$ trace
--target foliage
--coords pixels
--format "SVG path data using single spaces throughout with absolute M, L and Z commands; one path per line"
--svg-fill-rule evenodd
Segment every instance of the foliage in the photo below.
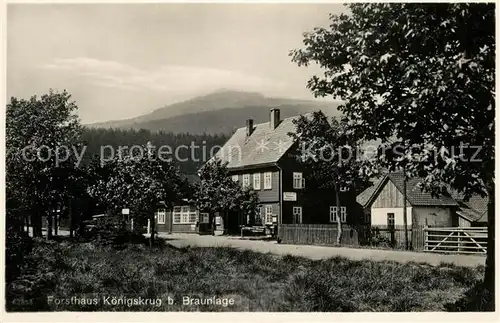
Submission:
M 375 174 L 376 169 L 369 159 L 360 158 L 359 153 L 361 152 L 360 143 L 356 135 L 345 121 L 334 118 L 328 119 L 322 112 L 318 111 L 306 116 L 301 116 L 294 121 L 296 131 L 288 134 L 298 142 L 296 153 L 298 159 L 304 166 L 307 182 L 306 190 L 314 201 L 321 190 L 329 189 L 334 191 L 337 206 L 343 205 L 340 198 L 340 192 L 343 187 L 351 191 L 360 191 L 366 187 L 369 178 Z M 341 243 L 342 230 L 341 221 L 337 221 L 337 243 Z
M 7 309 L 22 311 L 32 310 L 81 311 L 333 311 L 441 311 L 445 309 L 446 303 L 459 297 L 463 289 L 472 288 L 482 273 L 483 268 L 468 268 L 443 265 L 434 267 L 426 264 L 364 261 L 355 261 L 339 258 L 314 261 L 294 256 L 280 256 L 224 247 L 212 248 L 180 248 L 167 247 L 150 249 L 140 245 L 131 245 L 123 250 L 89 244 L 46 243 L 37 246 L 29 256 L 31 260 L 23 276 L 14 283 L 7 286 Z M 162 298 L 161 306 L 110 306 L 103 303 L 102 297 L 110 294 L 125 297 Z M 235 302 L 234 306 L 182 306 L 182 296 L 199 297 L 233 297 Z M 100 298 L 97 305 L 84 305 L 47 302 L 47 295 L 62 299 Z M 172 305 L 167 304 L 168 296 L 177 301 Z M 14 307 L 11 303 L 16 296 L 19 304 Z M 454 310 L 453 305 L 447 310 Z
M 423 178 L 422 187 L 438 195 L 450 187 L 468 198 L 473 194 L 489 195 L 487 268 L 484 287 L 494 287 L 495 222 L 494 207 L 495 76 L 495 4 L 461 3 L 414 4 L 410 3 L 359 4 L 349 4 L 350 13 L 330 16 L 331 25 L 327 28 L 317 28 L 312 32 L 304 34 L 304 48 L 291 51 L 292 60 L 300 65 L 318 64 L 324 71 L 322 76 L 313 76 L 306 85 L 317 96 L 331 96 L 345 101 L 339 108 L 363 139 L 382 139 L 384 161 L 391 169 L 404 168 L 408 176 Z
M 129 230 L 125 223 L 119 223 L 110 221 L 108 222 L 100 223 L 89 230 L 85 236 L 85 240 L 86 240 L 98 246 L 112 246 L 115 248 L 121 249 L 125 248 L 126 244 L 145 244 L 146 240 L 143 234 Z
M 38 212 L 39 216 L 58 207 L 68 198 L 75 195 L 75 188 L 81 175 L 76 168 L 76 160 L 75 151 L 79 151 L 81 147 L 78 140 L 81 132 L 81 127 L 76 113 L 77 107 L 67 92 L 58 93 L 51 90 L 39 98 L 32 96 L 29 100 L 12 98 L 7 105 L 6 118 L 6 186 L 7 206 L 10 210 L 9 215 L 20 218 L 27 213 Z
M 215 158 L 208 162 L 200 169 L 199 174 L 201 182 L 197 184 L 195 189 L 194 200 L 199 210 L 213 212 L 219 212 L 229 210 L 235 210 L 244 212 L 246 214 L 257 212 L 258 198 L 256 193 L 248 188 L 244 188 L 232 179 L 226 166 L 228 164 L 223 162 L 219 159 Z
M 335 188 L 335 185 L 359 191 L 364 189 L 367 184 L 367 179 L 375 175 L 377 170 L 370 160 L 361 158 L 361 143 L 344 120 L 333 118 L 329 119 L 323 112 L 318 111 L 308 115 L 303 115 L 294 121 L 296 131 L 288 134 L 297 140 L 298 144 L 296 156 L 305 166 L 309 187 L 311 182 L 317 187 L 323 189 Z
M 143 145 L 141 150 L 136 150 L 135 155 L 117 155 L 110 162 L 105 162 L 100 165 L 92 164 L 91 168 L 96 173 L 97 179 L 89 189 L 90 195 L 96 198 L 111 211 L 120 212 L 122 208 L 129 208 L 131 213 L 135 217 L 150 216 L 158 204 L 162 201 L 170 208 L 180 197 L 180 188 L 182 184 L 179 171 L 171 161 L 162 160 L 156 153 Z
M 468 194 L 485 192 L 484 183 L 492 182 L 494 161 L 494 103 L 495 39 L 494 35 L 495 15 L 494 4 L 447 3 L 441 4 L 349 4 L 350 14 L 332 15 L 330 28 L 316 28 L 313 32 L 304 34 L 304 49 L 292 51 L 293 60 L 300 65 L 317 63 L 326 70 L 322 77 L 312 76 L 307 86 L 317 96 L 332 96 L 346 101 L 339 107 L 364 139 L 380 139 L 385 143 L 400 146 L 401 154 L 396 154 L 388 162 L 394 166 L 407 165 L 407 172 L 412 175 L 423 177 L 428 188 L 433 188 L 438 192 L 447 184 Z M 482 162 L 469 162 L 476 150 L 466 152 L 466 158 L 460 158 L 458 153 L 435 154 L 437 149 L 454 147 L 458 149 L 462 145 L 482 147 L 475 157 Z M 406 158 L 397 158 L 404 154 Z

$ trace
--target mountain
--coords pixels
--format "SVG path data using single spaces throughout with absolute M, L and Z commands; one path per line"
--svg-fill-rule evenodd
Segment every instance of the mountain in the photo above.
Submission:
M 322 110 L 326 115 L 337 116 L 341 114 L 337 109 L 339 102 L 335 101 L 329 102 L 280 98 L 270 98 L 258 93 L 222 90 L 213 93 L 166 106 L 144 115 L 135 118 L 91 124 L 87 126 L 97 128 L 146 129 L 151 131 L 186 132 L 195 134 L 204 133 L 221 133 L 230 134 L 237 128 L 245 125 L 247 119 L 254 119 L 254 124 L 268 121 L 270 108 L 279 108 L 283 118 L 317 110 Z

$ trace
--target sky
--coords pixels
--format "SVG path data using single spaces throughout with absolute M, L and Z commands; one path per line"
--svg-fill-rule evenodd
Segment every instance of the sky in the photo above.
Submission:
M 315 27 L 328 26 L 328 13 L 340 13 L 346 10 L 341 4 L 169 4 L 149 3 L 143 4 L 9 4 L 7 10 L 7 95 L 25 98 L 46 93 L 50 88 L 61 91 L 66 89 L 77 103 L 82 122 L 87 123 L 135 117 L 152 111 L 168 104 L 222 89 L 242 90 L 261 93 L 270 96 L 314 99 L 305 86 L 307 79 L 321 71 L 318 67 L 298 67 L 288 56 L 289 50 L 302 47 L 303 32 L 310 31 Z

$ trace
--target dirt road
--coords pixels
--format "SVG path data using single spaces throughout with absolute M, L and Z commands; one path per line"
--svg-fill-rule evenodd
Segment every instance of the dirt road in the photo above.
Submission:
M 449 255 L 418 252 L 383 250 L 339 247 L 329 247 L 302 245 L 291 245 L 279 244 L 274 241 L 243 240 L 237 237 L 218 236 L 190 234 L 160 234 L 160 237 L 166 238 L 168 243 L 176 247 L 190 246 L 209 247 L 220 246 L 251 250 L 264 253 L 272 253 L 282 255 L 288 254 L 292 255 L 305 257 L 316 260 L 339 256 L 348 258 L 354 260 L 362 260 L 367 259 L 377 261 L 394 261 L 402 263 L 413 262 L 422 263 L 427 263 L 434 266 L 443 263 L 451 263 L 459 266 L 474 267 L 478 265 L 484 265 L 486 257 L 482 256 L 464 255 Z

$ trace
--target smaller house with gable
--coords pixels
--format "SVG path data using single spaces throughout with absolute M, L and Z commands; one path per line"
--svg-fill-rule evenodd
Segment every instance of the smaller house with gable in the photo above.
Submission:
M 430 192 L 422 191 L 418 185 L 422 180 L 418 178 L 409 178 L 406 184 L 407 206 L 407 223 L 409 227 L 418 226 L 445 227 L 465 227 L 486 225 L 486 218 L 488 198 L 483 198 L 477 195 L 472 196 L 467 202 L 462 195 L 452 191 L 448 194 L 437 197 L 432 196 Z M 403 189 L 404 185 L 402 172 L 390 173 L 379 179 L 371 186 L 357 196 L 357 202 L 363 207 L 368 222 L 373 226 L 396 226 L 404 224 L 403 213 Z

